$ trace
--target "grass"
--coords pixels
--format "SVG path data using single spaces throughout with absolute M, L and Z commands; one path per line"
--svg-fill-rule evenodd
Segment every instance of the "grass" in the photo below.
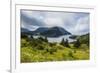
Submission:
M 29 39 L 23 38 L 21 40 L 21 63 L 26 63 L 37 62 L 41 62 L 56 61 L 65 61 L 80 60 L 89 60 L 89 48 L 86 44 L 82 44 L 79 48 L 76 48 L 72 45 L 74 44 L 69 44 L 70 47 L 66 47 L 62 45 L 59 43 L 51 43 L 43 41 L 36 39 L 34 39 L 30 41 Z

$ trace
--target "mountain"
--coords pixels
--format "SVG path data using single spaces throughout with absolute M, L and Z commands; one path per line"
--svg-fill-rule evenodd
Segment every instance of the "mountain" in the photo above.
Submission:
M 63 28 L 61 27 L 56 27 L 58 26 L 49 28 L 45 27 L 41 27 L 34 31 L 34 32 L 36 35 L 40 35 L 48 37 L 58 37 L 64 35 L 70 35 L 71 33 L 67 31 Z
M 61 27 L 56 27 L 58 26 L 54 27 L 50 27 L 52 28 L 44 27 L 40 27 L 38 28 L 34 31 L 30 31 L 26 29 L 22 28 L 21 29 L 22 34 L 25 33 L 23 34 L 32 35 L 40 35 L 48 37 L 59 37 L 63 35 L 71 35 L 71 33 L 67 31 L 63 28 Z
M 76 35 L 72 35 L 68 37 L 71 39 L 76 39 L 78 37 Z
M 44 27 L 40 27 L 38 28 L 34 31 L 32 32 L 35 34 L 41 33 L 46 31 L 50 28 Z
M 21 28 L 21 34 L 24 35 L 33 35 L 33 31 L 31 31 L 25 28 Z
M 29 30 L 25 28 L 21 28 L 21 32 L 29 32 Z

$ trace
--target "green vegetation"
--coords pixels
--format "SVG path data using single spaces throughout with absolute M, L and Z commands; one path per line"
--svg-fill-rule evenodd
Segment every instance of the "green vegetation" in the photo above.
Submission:
M 66 61 L 71 60 L 69 61 L 74 60 L 88 60 L 89 58 L 89 35 L 83 36 L 78 37 L 76 42 L 70 43 L 69 44 L 67 38 L 66 41 L 63 39 L 62 39 L 61 43 L 52 43 L 48 42 L 47 37 L 43 38 L 42 37 L 38 37 L 37 39 L 32 37 L 31 35 L 31 38 L 29 38 L 25 35 L 22 35 L 21 38 L 21 63 L 26 63 L 35 62 L 39 62 L 54 61 Z

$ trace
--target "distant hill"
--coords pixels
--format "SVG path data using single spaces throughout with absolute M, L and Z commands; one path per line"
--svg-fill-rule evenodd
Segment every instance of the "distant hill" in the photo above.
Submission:
M 79 40 L 81 44 L 87 44 L 87 46 L 89 46 L 89 42 L 90 38 L 89 39 L 90 34 L 89 33 L 82 35 L 72 35 L 68 38 L 73 39 Z M 72 42 L 73 43 L 76 41 Z
M 84 35 L 83 35 L 78 38 L 81 44 L 85 44 L 89 45 L 89 39 L 90 41 L 89 35 L 90 37 L 89 33 Z
M 50 28 L 47 30 L 41 33 L 40 34 L 44 36 L 51 37 L 58 37 L 64 35 L 68 35 L 72 34 L 64 29 L 65 28 L 59 27 L 54 27 Z
M 21 34 L 24 35 L 33 35 L 34 34 L 33 31 L 31 31 L 25 28 L 21 28 Z
M 29 30 L 25 28 L 21 28 L 21 32 L 29 32 Z
M 46 27 L 40 27 L 38 28 L 34 31 L 32 32 L 35 34 L 39 34 L 44 32 L 50 29 Z
M 46 27 L 40 27 L 38 28 L 34 31 L 28 31 L 27 29 L 23 29 L 22 27 L 21 31 L 22 29 L 22 34 L 25 33 L 25 34 L 34 35 L 40 35 L 48 37 L 59 37 L 63 35 L 71 35 L 71 33 L 67 31 L 63 28 L 61 27 L 56 27 L 58 26 L 50 28 Z

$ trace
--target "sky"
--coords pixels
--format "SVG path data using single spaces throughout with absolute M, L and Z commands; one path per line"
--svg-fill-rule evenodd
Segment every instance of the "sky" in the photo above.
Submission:
M 29 30 L 33 31 L 40 27 L 51 27 L 58 26 L 63 28 L 71 33 L 75 35 L 81 35 L 89 33 L 89 26 L 90 14 L 85 12 L 60 12 L 56 11 L 58 12 L 52 11 L 42 11 L 26 10 L 21 10 L 21 28 L 25 28 Z

